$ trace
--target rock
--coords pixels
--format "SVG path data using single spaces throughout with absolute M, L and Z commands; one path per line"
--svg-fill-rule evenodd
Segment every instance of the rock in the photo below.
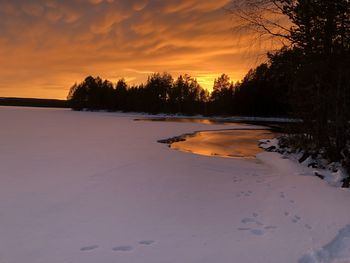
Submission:
M 319 172 L 314 172 L 315 176 L 316 176 L 323 180 L 325 177 L 325 176 L 318 173 Z
M 270 152 L 274 152 L 276 149 L 276 147 L 275 146 L 271 146 L 267 148 L 266 147 L 266 151 Z
M 342 184 L 343 182 L 342 187 L 343 188 L 350 188 L 350 176 L 348 177 L 343 179 Z
M 300 162 L 298 163 L 303 163 L 308 157 L 309 159 L 310 154 L 306 152 L 302 155 L 302 156 L 298 161 Z
M 313 163 L 308 164 L 308 167 L 314 168 L 318 168 L 318 164 L 315 162 L 311 162 Z
M 186 140 L 183 136 L 180 136 L 171 138 L 165 139 L 156 141 L 159 143 L 168 144 L 169 144 L 169 145 L 176 142 L 184 141 Z

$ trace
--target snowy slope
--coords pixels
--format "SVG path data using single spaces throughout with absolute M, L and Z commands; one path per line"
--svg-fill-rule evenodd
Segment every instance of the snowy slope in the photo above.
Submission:
M 134 122 L 131 114 L 75 112 L 59 109 L 39 109 L 0 107 L 0 263 L 7 263 L 142 263 L 225 263 L 240 262 L 244 263 L 335 262 L 350 262 L 349 239 L 350 210 L 349 206 L 350 192 L 330 186 L 317 178 L 309 176 L 297 164 L 285 159 L 274 153 L 261 153 L 256 161 L 250 161 L 198 156 L 175 151 L 155 141 L 203 129 L 227 129 L 227 125 L 208 125 L 190 123 Z M 231 124 L 232 128 L 243 127 Z

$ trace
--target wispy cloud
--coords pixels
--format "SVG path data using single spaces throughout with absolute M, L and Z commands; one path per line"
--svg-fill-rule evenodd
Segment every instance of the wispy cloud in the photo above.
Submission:
M 134 83 L 144 82 L 150 73 L 167 71 L 175 75 L 189 73 L 200 80 L 200 83 L 209 88 L 215 77 L 222 73 L 228 73 L 234 81 L 240 79 L 254 62 L 256 50 L 250 47 L 246 38 L 232 33 L 234 22 L 224 9 L 231 2 L 227 0 L 133 0 L 127 1 L 113 0 L 0 0 L 0 96 L 27 96 L 64 98 L 69 88 L 74 82 L 79 81 L 89 74 L 98 75 L 115 81 L 121 76 Z M 250 49 L 253 59 L 248 59 L 240 54 Z

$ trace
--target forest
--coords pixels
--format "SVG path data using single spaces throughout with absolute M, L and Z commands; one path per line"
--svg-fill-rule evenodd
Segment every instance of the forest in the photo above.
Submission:
M 88 76 L 82 83 L 74 85 L 71 89 L 67 99 L 74 110 L 80 110 L 84 109 L 91 110 L 128 111 L 144 112 L 156 114 L 159 113 L 165 113 L 191 115 L 198 114 L 207 115 L 227 115 L 264 116 L 287 116 L 290 111 L 290 107 L 288 103 L 288 87 L 281 83 L 277 83 L 272 79 L 276 69 L 267 64 L 263 64 L 253 70 L 249 71 L 245 78 L 240 83 L 235 83 L 231 82 L 229 76 L 223 74 L 214 81 L 213 91 L 210 93 L 199 85 L 196 79 L 188 75 L 180 75 L 176 80 L 168 73 L 155 73 L 150 76 L 145 84 L 130 86 L 122 78 L 115 84 L 107 80 L 103 80 L 99 77 Z

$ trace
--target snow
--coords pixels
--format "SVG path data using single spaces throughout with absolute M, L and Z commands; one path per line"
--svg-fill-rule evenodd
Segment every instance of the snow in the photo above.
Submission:
M 305 175 L 317 176 L 323 179 L 332 186 L 339 187 L 343 186 L 343 181 L 347 176 L 345 169 L 337 162 L 329 163 L 324 159 L 320 155 L 316 160 L 310 156 L 300 163 L 302 164 L 300 166 L 299 163 L 304 153 L 303 151 L 298 152 L 294 152 L 289 149 L 281 150 L 279 146 L 279 142 L 278 137 L 274 139 L 269 139 L 259 140 L 260 147 L 268 150 L 271 149 L 272 151 L 283 152 L 284 159 L 288 159 L 292 161 L 276 162 L 275 165 L 280 166 L 281 169 L 284 170 L 286 166 L 290 165 L 295 166 L 295 170 L 299 169 Z M 314 168 L 312 164 L 317 164 L 318 168 Z M 269 158 L 265 161 L 268 162 Z
M 156 141 L 200 130 L 238 128 L 245 125 L 207 125 L 195 123 L 132 121 L 138 114 L 75 112 L 65 109 L 43 109 L 0 107 L 1 128 L 0 133 L 0 262 L 11 263 L 94 263 L 98 262 L 139 263 L 204 263 L 261 262 L 272 263 L 307 262 L 350 262 L 350 229 L 349 190 L 333 187 L 314 176 L 304 176 L 311 172 L 305 167 L 276 153 L 265 152 L 258 155 L 257 160 L 242 160 L 200 156 L 172 150 Z
M 347 226 L 340 230 L 337 236 L 329 243 L 317 251 L 311 251 L 306 255 L 299 260 L 299 263 L 319 263 L 336 262 L 340 263 L 341 262 L 345 263 L 349 262 L 350 252 L 350 225 Z

